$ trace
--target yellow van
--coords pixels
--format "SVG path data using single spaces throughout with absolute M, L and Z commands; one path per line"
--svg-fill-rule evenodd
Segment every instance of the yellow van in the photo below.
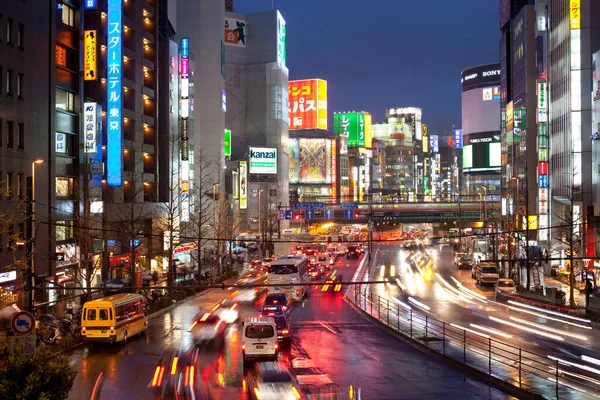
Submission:
M 139 334 L 144 334 L 148 325 L 145 300 L 144 296 L 132 293 L 123 293 L 114 295 L 91 301 L 85 303 L 82 311 L 81 330 L 82 338 L 87 342 L 93 342 L 114 343 L 122 341 L 126 344 L 130 337 Z

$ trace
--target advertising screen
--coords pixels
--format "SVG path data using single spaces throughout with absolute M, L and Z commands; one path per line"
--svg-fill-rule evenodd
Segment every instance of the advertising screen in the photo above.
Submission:
M 270 175 L 277 174 L 277 149 L 273 148 L 267 148 L 249 147 L 249 174 L 261 174 Z
M 462 98 L 461 102 L 462 108 L 462 128 L 464 136 L 473 133 L 496 131 L 500 131 L 500 100 L 493 100 L 493 88 L 489 88 L 492 100 L 484 100 L 482 93 L 482 89 L 476 89 L 462 92 Z
M 462 88 L 463 92 L 472 89 L 494 86 L 498 86 L 500 83 L 500 63 L 491 64 L 481 65 L 469 68 L 462 71 L 461 78 Z
M 334 118 L 334 133 L 347 138 L 347 143 L 349 147 L 365 147 L 365 142 L 366 136 L 365 132 L 366 126 L 366 118 L 365 113 L 337 113 Z
M 373 139 L 372 124 L 372 115 L 366 113 L 365 118 L 365 147 L 368 148 L 372 148 Z
M 248 190 L 247 183 L 248 178 L 247 175 L 247 161 L 239 161 L 239 189 L 240 209 L 247 209 L 247 200 Z
M 327 82 L 320 79 L 311 79 L 307 80 L 289 81 L 288 86 L 289 110 L 289 129 L 327 129 Z
M 298 183 L 299 179 L 299 152 L 300 154 L 299 145 L 299 139 L 290 138 L 288 141 L 288 147 L 289 159 L 288 163 L 289 167 L 289 183 Z
M 501 144 L 499 141 L 499 135 L 494 136 L 484 136 L 476 138 L 469 138 L 469 143 L 463 146 L 463 172 L 467 173 L 472 172 L 499 172 L 501 165 Z
M 328 183 L 331 181 L 331 177 L 327 175 L 330 157 L 330 142 L 329 145 L 329 156 L 327 153 L 327 139 L 299 139 L 300 156 L 299 157 L 299 181 L 303 183 Z

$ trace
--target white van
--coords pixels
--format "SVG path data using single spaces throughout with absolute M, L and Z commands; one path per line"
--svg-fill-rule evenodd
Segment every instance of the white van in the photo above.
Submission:
M 245 362 L 258 359 L 266 359 L 277 360 L 278 355 L 277 328 L 275 321 L 272 317 L 249 317 L 243 322 L 242 349 L 244 363 Z

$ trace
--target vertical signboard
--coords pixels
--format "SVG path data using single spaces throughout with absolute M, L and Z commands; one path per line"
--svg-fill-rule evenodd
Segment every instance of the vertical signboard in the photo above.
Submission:
M 514 123 L 513 102 L 511 100 L 506 106 L 506 132 L 510 132 L 513 131 L 514 126 Z
M 337 135 L 348 138 L 347 141 L 349 147 L 365 147 L 365 136 L 366 122 L 365 113 L 355 113 L 339 113 L 335 115 L 334 122 L 334 133 Z
M 288 84 L 289 124 L 289 129 L 327 129 L 327 82 L 319 79 L 311 79 L 307 80 L 290 81 Z
M 337 164 L 336 160 L 337 156 L 337 140 L 332 138 L 331 143 L 331 192 L 332 198 L 335 202 L 337 195 L 337 170 L 336 168 Z
M 96 72 L 97 74 L 97 55 L 96 30 L 84 30 L 84 80 L 89 81 L 97 79 Z
M 95 153 L 97 150 L 97 122 L 96 118 L 97 112 L 97 103 L 93 102 L 85 102 L 84 105 L 84 153 Z
M 106 177 L 107 185 L 114 187 L 122 186 L 122 0 L 108 0 L 107 12 L 108 16 L 107 29 L 107 82 L 106 86 L 107 94 L 107 154 Z
M 189 138 L 188 129 L 189 79 L 189 38 L 181 38 L 180 43 L 180 82 L 181 88 L 180 92 L 182 112 L 181 113 L 180 150 L 181 154 L 181 220 L 183 222 L 188 222 L 190 218 L 189 180 Z
M 84 8 L 87 9 L 95 9 L 97 6 L 97 0 L 84 0 Z
M 439 151 L 439 139 L 438 135 L 430 135 L 429 140 L 430 148 L 431 152 L 436 153 L 440 152 Z
M 373 144 L 372 127 L 372 115 L 370 114 L 365 114 L 365 147 L 370 149 L 370 147 L 371 149 Z
M 231 156 L 231 130 L 225 129 L 224 132 L 224 154 L 227 158 Z
M 463 147 L 463 131 L 461 130 L 453 130 L 453 135 L 456 149 L 462 149 Z
M 286 67 L 286 56 L 287 58 L 286 49 L 286 23 L 281 14 L 277 10 L 277 62 L 282 65 Z
M 189 190 L 189 163 L 187 160 L 181 162 L 181 222 L 188 222 L 190 218 L 190 213 Z
M 581 0 L 570 0 L 570 29 L 575 30 L 577 30 L 581 28 Z
M 224 21 L 224 44 L 227 45 L 239 47 L 246 47 L 246 40 L 247 32 L 246 21 L 233 18 L 226 17 Z
M 239 161 L 239 189 L 240 209 L 247 209 L 247 161 Z

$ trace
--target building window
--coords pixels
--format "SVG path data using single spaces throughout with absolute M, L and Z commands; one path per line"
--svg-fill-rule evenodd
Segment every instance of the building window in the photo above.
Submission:
M 57 66 L 67 67 L 67 52 L 66 48 L 62 47 L 63 46 L 56 45 L 55 50 L 55 62 Z
M 12 35 L 13 25 L 13 21 L 12 19 L 8 19 L 7 21 L 6 30 L 6 39 L 7 43 L 12 44 L 13 39 Z
M 20 150 L 24 150 L 24 144 L 25 140 L 24 133 L 25 135 L 24 128 L 24 123 L 20 123 L 18 124 L 17 141 L 17 149 Z
M 23 173 L 19 173 L 17 176 L 17 195 L 19 199 L 23 199 L 24 197 L 24 183 L 25 185 L 24 175 Z
M 74 27 L 74 20 L 75 20 L 74 16 L 75 12 L 74 9 L 63 3 L 61 4 L 62 8 L 62 22 L 66 25 L 73 27 Z
M 56 109 L 61 109 L 67 111 L 74 112 L 74 97 L 73 93 L 67 91 L 62 89 L 56 88 Z
M 24 24 L 20 23 L 18 24 L 17 39 L 17 46 L 21 49 L 25 48 L 24 47 Z
M 23 84 L 24 74 L 20 73 L 17 76 L 17 97 L 21 99 L 23 98 Z
M 13 173 L 9 171 L 6 175 L 6 189 L 7 199 L 12 199 L 14 190 L 15 190 L 14 186 Z
M 63 177 L 56 177 L 56 197 L 73 197 L 73 192 L 74 182 L 73 178 Z
M 7 70 L 6 73 L 6 93 L 8 96 L 12 96 L 13 95 L 12 88 L 12 79 L 13 71 L 11 70 Z
M 14 122 L 12 121 L 7 121 L 7 148 L 13 148 L 14 144 Z
M 68 240 L 72 238 L 73 228 L 73 221 L 57 221 L 56 224 L 56 241 L 63 241 Z

